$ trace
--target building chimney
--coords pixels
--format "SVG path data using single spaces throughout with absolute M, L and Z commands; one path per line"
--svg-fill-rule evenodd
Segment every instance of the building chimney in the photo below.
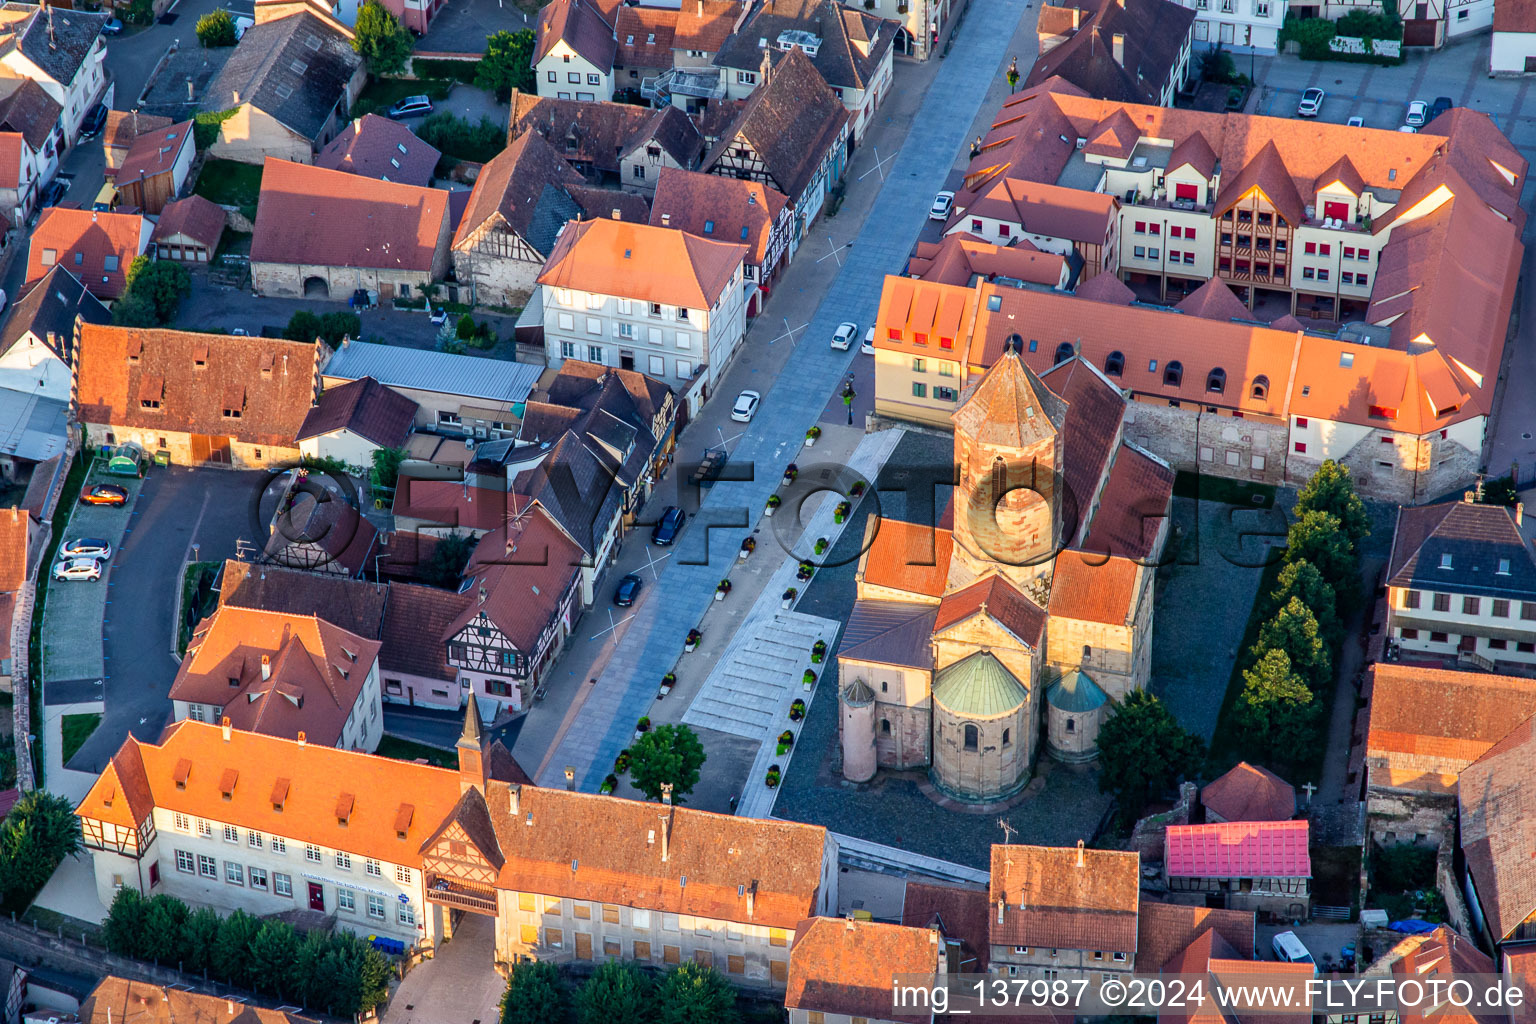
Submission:
M 997 901 L 997 915 L 996 919 L 998 924 L 1000 925 L 1004 922 L 1005 899 L 1000 897 Z
M 271 656 L 264 654 L 261 658 L 261 674 L 263 682 L 269 680 L 271 675 Z
M 1077 845 L 1077 853 L 1076 866 L 1080 868 L 1084 867 L 1085 862 L 1084 855 L 1084 843 L 1082 840 L 1078 840 Z
M 1072 26 L 1074 31 L 1081 27 L 1082 9 L 1078 7 L 1071 8 L 1072 20 Z
M 669 861 L 670 849 L 670 835 L 672 820 L 672 815 L 670 805 L 665 813 L 659 815 L 661 826 L 661 859 L 663 863 Z
M 614 207 L 611 212 L 612 219 L 617 221 L 622 219 L 620 209 Z
M 230 741 L 232 729 L 231 721 L 228 716 L 221 717 L 221 727 L 222 737 L 225 742 Z
M 670 213 L 662 213 L 662 226 L 666 227 L 670 226 Z
M 233 103 L 237 106 L 242 103 L 242 95 L 240 89 L 234 89 L 232 92 Z
M 566 766 L 564 769 L 564 775 L 566 782 L 566 789 L 571 792 L 575 792 L 575 784 L 574 780 L 575 774 L 575 770 L 573 766 Z
M 520 798 L 521 784 L 509 784 L 509 812 L 512 817 L 517 817 L 520 813 Z
M 306 733 L 301 729 L 297 734 L 296 740 L 299 747 L 303 747 L 306 746 L 307 740 Z
M 1112 36 L 1112 53 L 1114 61 L 1123 67 L 1124 65 L 1124 44 L 1125 38 L 1123 34 L 1115 32 Z
M 661 783 L 661 794 L 662 802 L 666 805 L 671 806 L 673 802 L 672 797 L 673 784 L 669 783 Z
M 232 1000 L 227 1000 L 226 1005 L 226 1011 L 228 1015 L 233 1016 L 234 1014 L 234 1004 Z
M 755 898 L 758 880 L 754 878 L 746 890 L 747 912 L 749 918 L 753 916 L 755 911 Z
M 697 5 L 697 16 L 702 18 L 704 14 L 704 7 L 703 0 L 698 0 Z
M 855 919 L 851 912 L 846 919 L 845 927 L 846 931 L 851 932 L 855 930 Z

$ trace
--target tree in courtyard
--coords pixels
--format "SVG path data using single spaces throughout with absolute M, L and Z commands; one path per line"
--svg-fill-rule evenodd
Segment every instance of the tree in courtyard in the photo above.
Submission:
M 219 935 L 221 919 L 216 911 L 206 906 L 189 912 L 183 924 L 184 947 L 184 971 L 194 974 L 215 970 L 213 955 Z
M 513 965 L 501 1006 L 501 1024 L 545 1024 L 566 1019 L 568 998 L 558 968 L 553 964 L 546 962 L 521 962 Z
M 1193 774 L 1204 754 L 1203 742 L 1180 727 L 1161 699 L 1144 689 L 1134 689 L 1119 702 L 1101 728 L 1098 741 L 1100 767 L 1099 786 L 1102 791 L 1113 793 L 1119 802 L 1122 819 L 1129 823 L 1137 819 L 1149 801 L 1172 788 L 1182 776 Z
M 1293 597 L 1261 626 L 1256 649 L 1256 658 L 1262 658 L 1269 650 L 1281 650 L 1287 654 L 1293 670 L 1314 690 L 1325 690 L 1332 673 L 1332 654 L 1322 637 L 1318 622 L 1310 608 L 1298 597 Z
M 195 31 L 200 44 L 206 48 L 232 47 L 237 43 L 234 21 L 229 11 L 223 8 L 218 8 L 199 18 L 195 26 Z
M 666 724 L 646 733 L 630 747 L 630 775 L 632 784 L 650 800 L 660 800 L 664 784 L 671 784 L 673 802 L 682 803 L 682 797 L 692 792 L 700 777 L 700 770 L 707 757 L 696 734 L 685 725 Z
M 125 288 L 122 298 L 113 306 L 113 322 L 121 326 L 136 327 L 152 327 L 164 325 L 174 319 L 182 299 L 191 288 L 190 273 L 183 264 L 170 260 L 152 260 L 147 256 L 141 255 L 134 258 L 127 271 Z
M 379 76 L 398 75 L 404 71 L 413 47 L 412 36 L 391 12 L 375 0 L 367 0 L 359 11 L 354 28 L 353 49 L 365 59 L 369 73 Z
M 438 538 L 422 571 L 423 577 L 428 584 L 439 587 L 456 589 L 475 545 L 474 537 L 456 531 Z
M 283 338 L 291 341 L 312 343 L 321 336 L 321 320 L 319 316 L 307 310 L 299 310 L 292 314 L 288 323 L 282 331 Z
M 1276 588 L 1271 595 L 1272 607 L 1283 608 L 1295 597 L 1314 613 L 1319 629 L 1330 649 L 1336 647 L 1342 637 L 1342 625 L 1339 619 L 1334 590 L 1313 564 L 1303 558 L 1285 564 L 1279 574 Z
M 1335 515 L 1321 510 L 1310 510 L 1291 523 L 1288 532 L 1288 545 L 1284 556 L 1287 563 L 1304 560 L 1316 566 L 1322 576 L 1334 589 L 1341 607 L 1347 607 L 1358 589 L 1358 564 L 1354 548 Z
M 1248 743 L 1256 749 L 1288 762 L 1295 761 L 1316 742 L 1315 729 L 1321 708 L 1305 681 L 1293 668 L 1289 657 L 1284 650 L 1270 649 L 1243 674 L 1244 688 L 1238 699 L 1236 715 Z
M 653 1019 L 657 1024 L 737 1024 L 742 1018 L 736 1006 L 736 992 L 733 986 L 714 969 L 691 962 L 685 962 L 669 972 L 659 987 Z
M 466 313 L 461 316 L 457 322 L 455 331 L 457 339 L 461 341 L 470 341 L 475 335 L 475 323 L 471 314 Z
M 641 1024 L 654 1019 L 655 986 L 650 976 L 632 964 L 610 961 L 603 964 L 579 990 L 575 999 L 577 1024 Z
M 378 448 L 372 454 L 371 483 L 377 487 L 392 488 L 396 486 L 400 467 L 405 458 L 405 450 L 398 448 Z
M 1298 519 L 1311 510 L 1327 512 L 1338 518 L 1341 528 L 1355 545 L 1370 534 L 1370 518 L 1363 502 L 1355 491 L 1349 469 L 1330 459 L 1324 461 L 1299 493 L 1294 512 Z
M 532 65 L 536 34 L 530 29 L 523 29 L 515 32 L 501 30 L 488 38 L 486 52 L 476 67 L 474 84 L 478 88 L 493 92 L 499 102 L 507 102 L 513 89 L 530 93 L 537 87 Z
M 0 824 L 0 906 L 19 912 L 24 911 L 64 858 L 78 854 L 82 849 L 80 824 L 68 799 L 41 790 L 34 790 L 23 795 Z

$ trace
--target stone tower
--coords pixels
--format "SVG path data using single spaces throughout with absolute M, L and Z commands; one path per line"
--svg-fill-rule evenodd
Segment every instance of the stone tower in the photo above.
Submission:
M 1012 335 L 1003 353 L 952 415 L 960 483 L 954 497 L 954 549 L 947 590 L 955 591 L 990 573 L 997 572 L 1026 592 L 1037 579 L 1050 576 L 1063 528 L 1062 477 L 1064 446 L 1060 439 L 1067 404 L 1049 390 L 1024 363 L 1019 354 L 1020 336 Z
M 464 725 L 460 737 L 456 743 L 461 790 L 461 794 L 471 788 L 479 789 L 483 794 L 489 773 L 488 751 L 475 697 L 471 694 L 467 702 Z
M 855 679 L 839 691 L 840 718 L 844 777 L 849 781 L 858 783 L 867 782 L 875 775 L 877 768 L 877 755 L 875 741 L 875 695 L 871 687 L 862 679 Z

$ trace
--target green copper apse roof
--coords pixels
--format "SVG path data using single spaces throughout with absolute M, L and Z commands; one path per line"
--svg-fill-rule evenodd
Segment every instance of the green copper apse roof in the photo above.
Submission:
M 992 717 L 1013 711 L 1027 700 L 1026 689 L 997 658 L 988 652 L 981 652 L 970 656 L 939 671 L 936 675 L 932 693 L 934 700 L 956 715 L 976 717 Z
M 1104 705 L 1108 698 L 1104 691 L 1086 674 L 1076 669 L 1067 672 L 1046 690 L 1046 699 L 1050 706 L 1064 712 L 1081 713 L 1092 711 Z

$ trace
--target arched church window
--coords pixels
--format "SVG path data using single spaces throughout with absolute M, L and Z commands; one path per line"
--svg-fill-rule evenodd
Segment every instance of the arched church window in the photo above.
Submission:
M 1069 718 L 1065 720 L 1065 731 L 1067 734 L 1071 734 L 1075 733 L 1075 719 Z
M 1011 729 L 1004 728 L 1002 735 L 1002 743 L 1003 747 L 1007 747 L 1011 745 Z
M 881 689 L 882 693 L 888 692 L 888 681 L 881 681 Z
M 973 724 L 965 724 L 963 734 L 964 749 L 967 751 L 977 751 L 979 744 L 979 728 Z

